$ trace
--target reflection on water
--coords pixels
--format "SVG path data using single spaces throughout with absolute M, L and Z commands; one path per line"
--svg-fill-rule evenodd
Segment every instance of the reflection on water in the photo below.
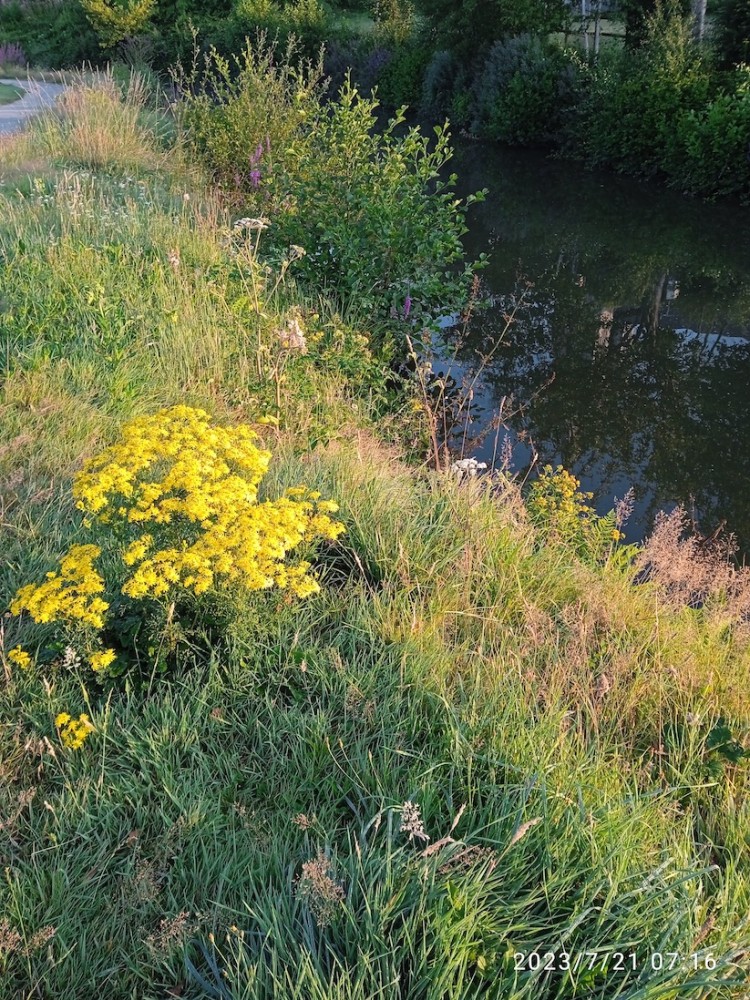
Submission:
M 463 192 L 489 187 L 488 201 L 471 208 L 466 245 L 470 254 L 491 251 L 491 264 L 482 274 L 493 305 L 474 316 L 451 372 L 458 379 L 491 353 L 477 385 L 472 433 L 487 432 L 470 453 L 491 461 L 498 437 L 488 425 L 504 398 L 512 396 L 515 405 L 507 422 L 513 440 L 516 467 L 528 466 L 535 449 L 540 463 L 563 464 L 581 479 L 603 513 L 633 485 L 638 500 L 629 528 L 630 539 L 644 537 L 657 510 L 682 501 L 708 530 L 724 519 L 746 549 L 750 547 L 750 212 L 727 204 L 712 206 L 689 201 L 674 193 L 582 169 L 579 165 L 546 160 L 538 153 L 469 146 L 458 152 L 456 164 Z M 515 317 L 503 336 L 508 313 Z

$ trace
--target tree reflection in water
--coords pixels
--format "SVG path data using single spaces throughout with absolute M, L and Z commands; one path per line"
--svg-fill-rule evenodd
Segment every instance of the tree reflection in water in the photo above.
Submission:
M 539 154 L 479 147 L 461 149 L 456 167 L 467 191 L 486 185 L 491 190 L 486 202 L 473 208 L 466 240 L 470 255 L 491 248 L 492 261 L 482 276 L 492 305 L 475 315 L 452 372 L 457 378 L 491 352 L 505 326 L 504 315 L 516 308 L 514 323 L 484 369 L 476 388 L 472 432 L 486 430 L 501 401 L 511 394 L 518 405 L 506 422 L 515 446 L 516 466 L 527 467 L 536 448 L 539 463 L 560 463 L 575 473 L 595 496 L 601 513 L 633 484 L 638 501 L 628 530 L 631 540 L 647 534 L 657 509 L 680 503 L 692 507 L 705 531 L 724 519 L 746 550 L 750 545 L 750 277 L 750 212 L 734 206 L 698 204 L 669 192 L 607 175 L 585 173 L 578 165 L 548 161 Z M 471 453 L 490 460 L 498 445 L 492 433 Z

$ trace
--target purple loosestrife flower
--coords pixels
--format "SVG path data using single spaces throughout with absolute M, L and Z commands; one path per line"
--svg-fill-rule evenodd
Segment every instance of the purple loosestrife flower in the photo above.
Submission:
M 260 170 L 254 169 L 250 172 L 249 176 L 252 186 L 257 189 L 259 187 L 262 175 Z
M 403 318 L 406 319 L 409 317 L 411 311 L 412 301 L 411 297 L 407 294 L 404 302 L 403 311 Z

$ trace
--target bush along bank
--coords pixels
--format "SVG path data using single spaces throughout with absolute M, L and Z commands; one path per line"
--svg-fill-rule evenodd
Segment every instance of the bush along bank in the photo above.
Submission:
M 621 546 L 617 517 L 597 518 L 565 470 L 548 470 L 528 496 L 505 474 L 463 479 L 402 459 L 419 447 L 425 413 L 409 396 L 388 397 L 379 344 L 405 317 L 295 277 L 300 252 L 263 249 L 282 213 L 254 216 L 261 186 L 218 191 L 195 164 L 194 136 L 174 128 L 135 80 L 125 94 L 106 78 L 72 89 L 62 107 L 4 145 L 0 178 L 0 270 L 3 274 L 0 457 L 2 525 L 0 676 L 0 995 L 85 996 L 105 983 L 112 997 L 337 998 L 598 998 L 672 995 L 742 999 L 748 991 L 747 773 L 749 637 L 746 577 L 666 520 L 646 547 Z M 242 171 L 265 170 L 266 143 L 253 135 Z M 384 154 L 379 182 L 407 186 L 402 165 Z
M 718 70 L 709 47 L 694 42 L 691 22 L 672 6 L 663 5 L 647 20 L 644 43 L 636 49 L 620 48 L 604 49 L 595 59 L 587 60 L 578 50 L 565 50 L 545 37 L 526 35 L 496 41 L 481 62 L 468 71 L 450 52 L 436 52 L 425 73 L 422 100 L 424 108 L 432 114 L 448 114 L 454 123 L 477 136 L 514 144 L 542 144 L 593 166 L 604 166 L 642 178 L 656 178 L 684 192 L 708 198 L 730 195 L 747 201 L 750 197 L 750 71 L 745 64 Z

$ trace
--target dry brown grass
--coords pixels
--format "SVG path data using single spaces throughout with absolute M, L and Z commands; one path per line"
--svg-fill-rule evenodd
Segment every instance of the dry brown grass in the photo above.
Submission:
M 143 78 L 133 72 L 124 98 L 110 72 L 82 76 L 59 97 L 54 108 L 39 116 L 25 135 L 16 139 L 16 150 L 56 159 L 63 158 L 68 162 L 90 168 L 105 167 L 125 170 L 157 169 L 165 163 L 166 154 L 159 148 L 158 136 L 144 122 L 144 113 L 149 97 Z
M 679 506 L 669 514 L 662 512 L 657 516 L 652 534 L 645 543 L 636 563 L 642 579 L 655 583 L 668 603 L 678 607 L 701 608 L 710 604 L 723 616 L 738 622 L 746 622 L 750 616 L 750 567 L 738 567 L 732 560 L 738 550 L 734 536 L 718 534 L 709 538 L 704 538 L 691 531 L 690 520 L 684 508 Z

